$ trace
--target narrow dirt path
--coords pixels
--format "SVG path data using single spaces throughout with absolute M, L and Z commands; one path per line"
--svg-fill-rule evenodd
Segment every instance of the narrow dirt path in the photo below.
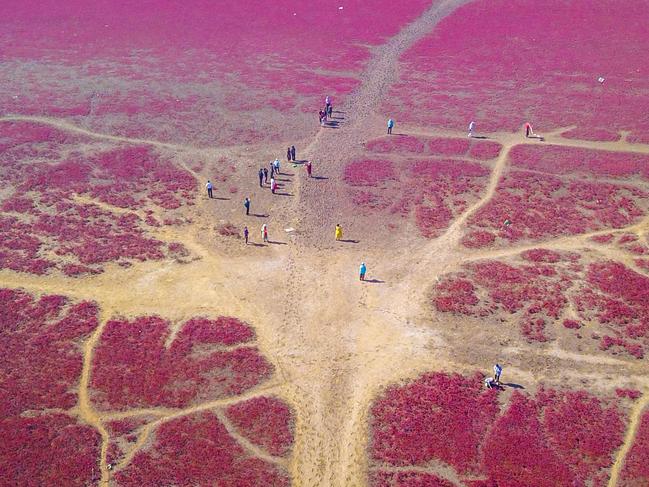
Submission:
M 634 406 L 630 416 L 630 421 L 627 427 L 627 430 L 622 447 L 618 452 L 616 459 L 611 469 L 608 487 L 616 487 L 626 458 L 634 443 L 635 438 L 645 410 L 649 404 L 649 395 L 646 391 Z

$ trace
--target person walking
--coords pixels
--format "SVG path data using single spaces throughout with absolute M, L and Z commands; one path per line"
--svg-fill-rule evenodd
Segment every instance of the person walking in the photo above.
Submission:
M 277 184 L 274 178 L 272 176 L 271 179 L 270 185 L 272 194 L 275 194 L 275 192 L 277 188 Z
M 268 242 L 268 229 L 267 224 L 263 224 L 262 227 L 261 231 L 263 242 Z
M 312 166 L 310 161 L 307 161 L 305 165 L 308 176 L 310 179 L 312 176 Z
M 392 130 L 394 126 L 395 123 L 393 119 L 391 118 L 389 118 L 387 124 L 387 132 L 388 134 L 392 134 Z
M 281 174 L 280 167 L 280 163 L 279 159 L 276 158 L 274 162 L 274 167 L 276 173 Z
M 331 98 L 327 95 L 325 99 L 325 111 L 328 112 L 331 105 Z
M 268 170 L 267 168 L 263 168 L 263 172 L 264 180 L 267 185 L 268 182 Z
M 468 128 L 468 137 L 474 137 L 474 133 L 476 125 L 476 123 L 475 121 L 471 121 Z
M 319 113 L 319 122 L 321 126 L 324 126 L 324 123 L 326 115 L 324 111 L 322 110 L 320 110 Z
M 259 179 L 259 186 L 262 187 L 263 187 L 264 174 L 264 170 L 260 168 L 258 175 Z
M 245 244 L 248 245 L 249 235 L 249 231 L 247 226 L 244 226 L 244 230 L 243 232 L 244 234 Z
M 362 281 L 366 280 L 365 279 L 366 272 L 367 268 L 366 269 L 366 265 L 363 261 L 363 264 L 362 262 L 359 269 L 360 279 Z
M 274 165 L 271 161 L 270 166 L 270 175 L 271 181 L 274 177 L 274 173 L 275 171 L 274 166 Z
M 340 241 L 342 239 L 343 235 L 343 230 L 340 224 L 336 224 L 335 231 L 335 239 L 336 241 Z
M 497 364 L 495 364 L 493 368 L 494 372 L 494 381 L 496 385 L 500 385 L 500 379 L 502 372 L 503 369 L 501 365 Z
M 244 200 L 244 206 L 246 210 L 246 215 L 249 215 L 250 207 L 251 203 L 249 197 L 246 197 Z
M 291 153 L 291 149 L 289 146 L 287 149 L 287 161 L 290 162 L 291 162 L 292 158 Z
M 213 198 L 213 186 L 210 180 L 208 180 L 206 184 L 206 187 L 208 195 L 209 198 Z
M 332 118 L 333 108 L 334 107 L 330 104 L 327 110 L 327 114 L 329 118 Z
M 528 138 L 533 135 L 533 131 L 530 123 L 525 123 L 525 134 L 526 138 Z
M 291 153 L 292 161 L 295 162 L 296 160 L 296 150 L 294 145 L 292 145 L 290 151 L 291 149 Z

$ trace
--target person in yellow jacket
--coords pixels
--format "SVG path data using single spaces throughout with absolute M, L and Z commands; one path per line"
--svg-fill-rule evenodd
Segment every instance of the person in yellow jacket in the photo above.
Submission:
M 343 236 L 343 231 L 341 226 L 339 225 L 341 224 L 337 224 L 335 228 L 335 240 L 341 240 Z

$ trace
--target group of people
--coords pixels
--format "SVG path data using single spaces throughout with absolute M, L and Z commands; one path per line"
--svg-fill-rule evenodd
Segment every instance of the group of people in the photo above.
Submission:
M 291 161 L 295 162 L 296 160 L 296 150 L 294 145 L 291 145 L 293 146 L 287 148 L 287 158 L 288 162 L 292 162 Z
M 261 229 L 261 234 L 262 240 L 263 242 L 268 243 L 268 228 L 267 224 L 263 223 Z M 247 226 L 244 226 L 243 233 L 246 246 L 249 242 L 249 230 Z
M 524 126 L 525 138 L 538 138 L 542 140 L 544 138 L 537 135 L 533 132 L 531 124 L 528 121 Z M 470 121 L 468 128 L 468 137 L 472 138 L 475 137 L 476 123 L 475 121 Z M 395 123 L 394 119 L 389 118 L 387 122 L 387 134 L 391 136 Z
M 502 373 L 503 367 L 499 364 L 495 364 L 493 368 L 494 372 L 494 377 L 487 377 L 484 381 L 486 388 L 491 389 L 495 388 L 499 389 L 502 387 L 500 382 L 500 378 Z
M 325 107 L 319 111 L 319 121 L 322 126 L 326 123 L 328 118 L 332 118 L 333 110 L 332 101 L 330 96 L 326 96 L 325 101 Z

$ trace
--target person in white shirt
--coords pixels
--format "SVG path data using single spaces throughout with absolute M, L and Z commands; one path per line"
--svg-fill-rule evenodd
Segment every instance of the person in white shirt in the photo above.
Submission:
M 207 191 L 208 195 L 209 198 L 213 198 L 213 186 L 210 180 L 208 180 L 206 186 Z
M 468 128 L 468 137 L 473 137 L 476 125 L 476 123 L 475 121 L 471 121 Z
M 275 159 L 274 163 L 273 164 L 275 171 L 276 172 L 279 174 L 281 173 L 280 170 L 280 163 L 279 159 Z

